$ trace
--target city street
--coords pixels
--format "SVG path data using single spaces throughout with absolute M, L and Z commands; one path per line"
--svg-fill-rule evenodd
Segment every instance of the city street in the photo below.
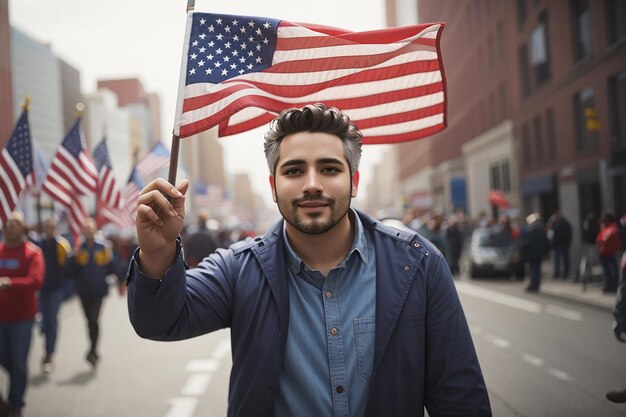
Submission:
M 626 414 L 626 406 L 609 403 L 604 397 L 606 391 L 626 387 L 626 347 L 616 342 L 610 330 L 611 316 L 609 310 L 564 301 L 543 295 L 526 295 L 521 282 L 492 280 L 469 280 L 464 278 L 457 281 L 457 287 L 465 308 L 488 387 L 494 415 L 501 417 L 622 416 Z M 119 415 L 162 417 L 225 416 L 230 358 L 228 331 L 222 331 L 185 342 L 165 343 L 142 340 L 136 336 L 128 321 L 125 299 L 112 291 L 105 302 L 102 319 L 101 361 L 97 370 L 92 372 L 84 357 L 87 347 L 86 331 L 83 316 L 76 298 L 64 303 L 56 370 L 49 376 L 42 375 L 39 364 L 42 357 L 42 340 L 37 331 L 34 335 L 30 359 L 30 384 L 25 412 L 26 417 L 107 417 Z M 0 375 L 0 387 L 6 392 L 6 375 Z

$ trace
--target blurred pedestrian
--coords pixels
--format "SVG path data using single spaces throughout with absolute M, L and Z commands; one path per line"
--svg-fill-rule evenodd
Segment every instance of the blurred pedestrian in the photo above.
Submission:
M 614 333 L 617 340 L 622 343 L 626 343 L 626 251 L 622 256 L 620 264 L 621 276 L 614 309 L 613 310 L 614 319 L 613 328 Z M 618 403 L 626 403 L 626 388 L 622 389 L 624 390 L 607 392 L 606 396 L 610 401 Z
M 463 244 L 463 236 L 457 220 L 456 216 L 451 216 L 448 221 L 448 226 L 446 230 L 446 235 L 447 245 L 449 249 L 449 256 L 448 260 L 451 271 L 453 275 L 459 274 L 459 265 Z
M 57 232 L 57 219 L 51 218 L 44 221 L 43 226 L 43 238 L 39 243 L 45 262 L 45 272 L 43 284 L 39 296 L 39 301 L 41 316 L 41 329 L 45 337 L 45 356 L 42 362 L 42 372 L 47 373 L 53 372 L 54 364 L 54 356 L 58 330 L 58 315 L 64 296 L 64 283 L 69 272 L 72 250 L 68 241 Z
M 550 221 L 548 232 L 553 253 L 553 278 L 557 279 L 561 278 L 565 280 L 569 277 L 570 265 L 570 250 L 572 238 L 572 230 L 571 225 L 567 219 L 558 211 L 553 214 L 553 215 Z M 560 268 L 562 264 L 563 269 Z M 563 272 L 561 276 L 561 271 Z
M 36 291 L 42 287 L 45 266 L 43 256 L 40 248 L 25 239 L 26 226 L 23 215 L 18 212 L 12 212 L 8 217 L 3 227 L 4 242 L 0 242 L 0 365 L 7 371 L 9 383 L 8 404 L 0 394 L 0 415 L 5 416 L 18 417 L 22 415 L 21 411 L 25 404 L 24 398 L 28 379 L 28 358 L 34 321 L 37 312 Z
M 449 247 L 442 230 L 443 216 L 439 213 L 433 213 L 430 219 L 426 222 L 417 230 L 419 234 L 431 242 L 442 254 L 446 260 L 449 253 Z
M 533 213 L 528 216 L 526 220 L 528 228 L 522 235 L 522 248 L 523 258 L 528 264 L 530 277 L 530 281 L 526 291 L 529 292 L 538 292 L 541 282 L 541 265 L 543 260 L 549 251 L 549 241 L 546 235 L 545 226 L 538 213 Z
M 175 188 L 162 178 L 153 181 L 143 189 L 138 200 L 137 230 L 140 248 L 131 262 L 129 281 L 129 309 L 131 322 L 139 335 L 156 340 L 180 340 L 230 326 L 233 363 L 228 415 L 241 417 L 270 415 L 287 416 L 369 415 L 402 417 L 423 415 L 425 406 L 431 416 L 491 416 L 489 399 L 464 314 L 449 270 L 435 247 L 415 233 L 395 229 L 349 207 L 358 190 L 361 134 L 340 110 L 317 104 L 283 111 L 271 124 L 264 140 L 272 193 L 283 218 L 262 237 L 248 239 L 211 255 L 196 268 L 186 270 L 177 237 L 184 223 L 184 196 L 190 184 L 184 180 Z M 172 205 L 164 196 L 172 197 Z
M 202 210 L 198 213 L 196 227 L 189 227 L 187 231 L 186 238 L 184 242 L 185 257 L 188 265 L 192 268 L 197 266 L 203 259 L 215 251 L 219 247 L 220 247 L 216 236 L 213 231 L 208 228 L 207 224 L 209 220 L 208 212 Z
M 97 228 L 95 220 L 89 217 L 84 224 L 82 238 L 79 248 L 75 250 L 73 261 L 73 274 L 75 278 L 77 292 L 79 296 L 87 323 L 90 346 L 85 359 L 95 368 L 100 358 L 97 347 L 100 334 L 99 318 L 104 298 L 108 293 L 109 285 L 107 281 L 108 276 L 116 273 L 115 265 L 111 246 L 109 242 L 96 236 Z
M 603 293 L 615 293 L 617 289 L 619 273 L 617 256 L 621 248 L 621 241 L 619 229 L 611 212 L 605 210 L 600 217 L 601 228 L 597 236 L 596 241 L 598 248 L 599 256 L 603 271 L 604 276 Z

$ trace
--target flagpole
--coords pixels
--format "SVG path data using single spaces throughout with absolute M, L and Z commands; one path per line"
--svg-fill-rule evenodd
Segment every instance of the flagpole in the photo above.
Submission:
M 168 182 L 175 186 L 176 184 L 176 178 L 178 162 L 179 149 L 180 141 L 180 137 L 173 133 L 172 136 L 169 171 L 168 174 Z M 189 12 L 193 11 L 195 6 L 195 0 L 187 0 L 187 6 L 186 11 Z

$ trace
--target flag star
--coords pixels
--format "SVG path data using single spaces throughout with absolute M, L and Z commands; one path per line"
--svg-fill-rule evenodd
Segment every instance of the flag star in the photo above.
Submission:
M 249 42 L 253 42 L 254 41 L 254 37 L 252 36 L 251 36 L 248 38 Z
M 194 75 L 195 73 L 195 68 L 192 68 L 189 73 L 189 75 Z
M 256 60 L 257 63 L 261 63 L 262 62 L 262 58 L 261 57 L 257 57 Z
M 236 43 L 239 39 L 239 36 L 238 35 L 234 35 L 233 38 L 233 39 Z
M 211 54 L 210 54 L 205 57 L 209 60 L 213 60 L 214 56 Z
M 233 26 L 238 26 L 239 22 L 238 20 L 233 20 L 232 23 Z
M 208 44 L 209 47 L 212 47 L 216 44 L 212 41 L 210 41 Z
M 197 58 L 197 55 L 194 53 L 192 53 L 190 57 L 193 61 L 194 60 Z
M 216 18 L 216 22 L 218 25 L 222 25 L 222 20 L 223 19 L 219 18 L 217 20 Z
M 200 21 L 200 25 L 204 25 L 206 23 L 206 19 L 202 18 Z
M 269 42 L 270 41 L 266 38 L 264 38 L 263 42 L 264 44 L 268 44 Z
M 230 26 L 226 26 L 224 30 L 226 31 L 224 32 L 230 33 L 231 29 Z
M 242 69 L 240 69 L 239 72 L 240 75 L 244 73 L 244 70 Z
M 223 34 L 219 34 L 215 37 L 220 41 L 221 41 L 224 35 Z
M 241 49 L 245 49 L 247 48 L 247 44 L 245 43 L 243 43 L 240 45 Z
M 221 62 L 217 61 L 216 63 L 215 61 L 215 67 L 219 67 L 218 68 L 221 66 Z
M 254 21 L 252 19 L 249 23 L 248 21 L 248 25 L 251 27 L 254 27 L 255 25 Z
M 238 60 L 242 63 L 244 63 L 246 61 L 245 57 L 242 57 Z
M 229 42 L 227 42 L 224 44 L 225 48 L 229 49 L 231 47 L 231 43 Z
M 245 33 L 246 31 L 245 27 L 242 26 L 240 29 L 241 34 L 242 33 Z
M 198 41 L 197 40 L 193 42 L 192 45 L 193 46 L 197 46 L 198 45 Z
M 253 57 L 254 55 L 253 51 L 249 51 L 248 54 L 248 56 Z
M 205 61 L 202 60 L 198 62 L 198 66 L 204 66 Z
M 210 32 L 214 32 L 215 29 L 213 25 L 211 25 L 208 27 L 208 31 Z
M 199 50 L 200 53 L 204 53 L 206 49 L 205 47 L 201 47 Z
M 230 65 L 231 69 L 236 69 L 237 67 L 238 66 L 234 63 Z
M 247 67 L 250 71 L 253 67 L 253 65 L 252 64 L 248 64 Z
M 262 45 L 258 44 L 256 46 L 257 51 L 260 51 L 261 50 L 261 46 Z
M 259 37 L 260 36 L 262 35 L 262 32 L 260 28 L 256 28 L 258 29 L 255 31 Z
M 218 48 L 214 51 L 218 54 L 222 54 L 223 50 L 220 48 Z
M 228 74 L 228 71 L 225 69 L 222 70 L 222 75 L 225 76 Z
M 204 39 L 206 36 L 207 35 L 203 33 L 199 35 L 199 38 L 203 40 L 204 40 Z
M 230 61 L 230 57 L 226 56 L 223 58 L 225 62 L 229 62 Z
M 208 75 L 212 74 L 212 69 L 208 68 L 206 70 L 206 75 Z
M 263 25 L 265 29 L 269 29 L 271 26 L 272 25 L 268 22 L 264 23 Z
M 235 48 L 235 50 L 233 50 L 231 54 L 234 56 L 238 56 L 238 52 Z

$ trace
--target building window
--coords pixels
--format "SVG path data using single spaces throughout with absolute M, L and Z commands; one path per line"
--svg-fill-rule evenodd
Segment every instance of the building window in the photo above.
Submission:
M 607 44 L 612 45 L 618 41 L 626 38 L 626 0 L 605 0 L 605 13 L 607 33 Z
M 570 0 L 571 20 L 573 51 L 573 57 L 575 63 L 591 55 L 592 49 L 591 18 L 588 0 Z
M 525 166 L 529 166 L 531 162 L 530 151 L 530 137 L 528 124 L 524 124 L 522 127 L 522 143 L 523 161 Z
M 508 158 L 500 161 L 490 164 L 490 188 L 496 190 L 500 190 L 504 192 L 511 192 L 510 171 Z
M 518 56 L 520 68 L 520 80 L 522 93 L 523 97 L 528 97 L 531 91 L 530 82 L 530 69 L 528 63 L 528 49 L 527 45 L 522 45 L 518 52 Z
M 576 133 L 576 148 L 580 151 L 595 149 L 597 147 L 598 133 L 600 127 L 598 111 L 595 105 L 595 98 L 593 89 L 589 87 L 582 90 L 574 96 L 574 109 Z
M 551 109 L 546 112 L 546 136 L 547 152 L 547 156 L 549 160 L 554 160 L 556 157 L 556 135 L 554 121 L 554 111 Z
M 533 122 L 534 127 L 535 153 L 535 158 L 537 162 L 542 162 L 544 157 L 543 150 L 543 136 L 541 123 L 541 119 L 538 115 Z
M 522 28 L 527 18 L 527 15 L 526 0 L 517 0 L 517 16 L 518 28 Z
M 611 146 L 612 150 L 626 150 L 626 70 L 608 79 L 609 106 Z
M 550 78 L 550 71 L 549 48 L 548 41 L 549 37 L 548 24 L 548 18 L 547 11 L 545 11 L 540 14 L 538 23 L 534 30 L 532 31 L 530 39 L 529 58 L 533 73 L 533 88 L 536 89 Z

